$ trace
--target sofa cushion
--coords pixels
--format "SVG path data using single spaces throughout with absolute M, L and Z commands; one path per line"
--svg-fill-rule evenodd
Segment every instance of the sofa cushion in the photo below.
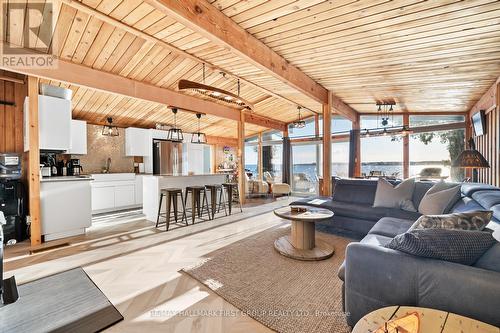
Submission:
M 462 195 L 466 197 L 471 197 L 475 192 L 480 191 L 486 190 L 495 191 L 500 191 L 500 188 L 492 185 L 479 183 L 462 183 L 461 188 Z
M 332 198 L 334 201 L 347 202 L 366 204 L 372 205 L 373 203 L 377 186 L 377 182 L 372 180 L 361 180 L 341 179 L 336 182 Z
M 500 272 L 500 243 L 498 243 L 493 246 L 487 251 L 475 262 L 473 266 L 480 268 L 497 272 Z
M 460 185 L 453 184 L 442 182 L 438 182 L 428 190 L 422 199 L 417 210 L 421 213 L 427 215 L 431 215 L 442 214 L 447 213 L 460 198 Z
M 393 238 L 391 237 L 375 234 L 368 234 L 359 242 L 361 243 L 370 245 L 383 246 L 384 246 L 392 241 Z
M 486 209 L 488 210 L 492 207 L 498 204 L 500 204 L 500 191 L 494 191 L 488 190 L 486 191 L 482 190 L 484 191 L 479 191 L 475 192 L 472 194 L 472 198 L 476 201 L 482 206 Z
M 432 187 L 435 183 L 431 181 L 416 181 L 415 184 L 412 201 L 415 207 L 418 208 L 419 205 L 426 192 Z
M 414 178 L 410 178 L 395 186 L 394 186 L 386 180 L 382 178 L 380 178 L 377 183 L 377 187 L 373 204 L 373 207 L 401 208 L 405 205 L 406 210 L 411 211 L 417 211 L 416 210 L 412 203 L 412 200 L 415 184 Z M 407 201 L 411 203 L 410 205 L 407 205 Z
M 473 199 L 469 197 L 463 197 L 457 201 L 452 208 L 450 212 L 450 213 L 454 213 L 465 212 L 476 210 L 484 210 L 485 208 L 478 203 Z
M 390 237 L 394 237 L 399 234 L 401 234 L 405 232 L 411 227 L 414 222 L 413 220 L 395 218 L 391 217 L 385 217 L 380 219 L 369 232 L 369 234 L 375 234 Z
M 419 229 L 410 231 L 395 237 L 385 247 L 417 256 L 448 261 L 468 265 L 472 265 L 488 250 L 496 243 L 497 243 L 490 232 L 474 231 L 450 229 Z
M 412 225 L 411 230 L 422 229 L 429 229 L 433 228 L 446 229 L 475 230 L 482 231 L 490 221 L 492 216 L 492 212 L 483 210 L 479 211 L 476 211 L 457 213 L 438 215 L 423 215 Z

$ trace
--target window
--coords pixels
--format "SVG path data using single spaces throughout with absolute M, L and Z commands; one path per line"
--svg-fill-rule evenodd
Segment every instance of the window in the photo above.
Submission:
M 282 132 L 277 130 L 273 130 L 271 131 L 267 131 L 262 133 L 262 140 L 263 142 L 270 141 L 282 141 L 283 137 Z
M 384 176 L 402 178 L 403 176 L 403 143 L 400 137 L 382 136 L 366 137 L 361 138 L 361 174 L 367 176 Z
M 331 120 L 331 131 L 333 135 L 336 133 L 344 133 L 344 134 L 352 130 L 352 123 L 350 120 L 340 116 L 334 115 Z M 320 114 L 319 119 L 319 135 L 322 136 L 323 132 L 323 118 Z
M 455 168 L 451 168 L 451 162 L 461 153 L 464 148 L 464 129 L 421 133 L 410 135 L 409 148 L 409 156 L 410 162 L 409 177 L 419 176 L 426 179 L 443 179 L 449 181 L 461 181 L 464 177 L 463 169 Z
M 257 145 L 245 145 L 245 151 L 244 149 L 245 154 L 244 159 L 246 172 L 250 179 L 258 179 L 258 149 Z
M 367 116 L 361 116 L 360 119 L 360 127 L 362 130 L 365 129 L 379 129 L 384 128 L 381 117 L 376 115 L 371 115 Z M 391 116 L 388 121 L 389 121 L 388 125 L 384 127 L 395 127 L 402 126 L 403 124 L 403 117 L 401 116 Z
M 331 169 L 332 176 L 342 177 L 345 178 L 349 176 L 349 149 L 350 145 L 348 141 L 344 142 L 332 142 L 332 164 Z
M 292 145 L 292 191 L 297 194 L 304 194 L 309 195 L 318 193 L 318 152 L 317 144 L 298 144 L 296 145 Z
M 409 119 L 409 123 L 410 127 L 429 126 L 443 124 L 455 123 L 460 122 L 464 122 L 466 118 L 462 115 L 444 115 L 432 116 L 414 115 L 410 115 Z
M 264 180 L 270 182 L 277 182 L 281 183 L 282 179 L 282 162 L 283 148 L 282 144 L 264 144 L 262 148 L 263 166 Z

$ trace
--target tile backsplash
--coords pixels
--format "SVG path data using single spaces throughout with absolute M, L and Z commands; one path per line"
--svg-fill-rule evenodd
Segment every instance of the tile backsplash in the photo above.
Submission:
M 107 159 L 111 157 L 111 165 L 110 172 L 116 173 L 127 172 L 134 172 L 134 158 L 125 156 L 125 133 L 123 128 L 119 128 L 119 136 L 102 136 L 102 126 L 93 125 L 87 124 L 87 155 L 72 155 L 72 158 L 80 159 L 81 164 L 83 167 L 83 173 L 87 174 L 94 173 L 101 173 L 106 164 Z

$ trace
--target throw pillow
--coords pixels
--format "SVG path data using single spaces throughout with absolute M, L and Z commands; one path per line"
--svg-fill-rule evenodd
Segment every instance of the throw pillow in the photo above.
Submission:
M 393 185 L 386 180 L 382 178 L 378 180 L 373 207 L 399 208 L 403 210 L 403 206 L 407 210 L 411 210 L 416 211 L 412 203 L 410 207 L 409 203 L 411 200 L 413 195 L 414 185 L 414 179 L 412 178 L 406 180 L 394 187 Z
M 499 242 L 500 242 L 500 228 L 498 228 L 494 230 L 492 235 L 493 235 L 494 238 Z
M 492 211 L 474 211 L 470 212 L 436 215 L 424 215 L 417 219 L 417 220 L 409 230 L 423 229 L 429 229 L 433 228 L 446 229 L 475 230 L 479 231 L 483 230 L 490 221 L 492 217 Z
M 421 201 L 419 205 L 418 210 L 421 214 L 426 215 L 437 215 L 447 213 L 452 207 L 460 198 L 460 192 L 461 186 L 459 185 L 442 182 L 438 182 L 427 191 Z
M 422 229 L 420 230 L 414 230 L 398 235 L 389 242 L 385 247 L 412 255 L 429 258 L 449 261 L 467 265 L 472 265 L 492 246 L 496 243 L 491 233 L 487 232 L 449 229 Z

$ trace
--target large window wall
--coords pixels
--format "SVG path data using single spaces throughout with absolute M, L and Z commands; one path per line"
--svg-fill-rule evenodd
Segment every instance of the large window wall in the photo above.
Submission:
M 451 167 L 451 162 L 461 153 L 464 148 L 464 129 L 431 132 L 427 132 L 410 135 L 409 146 L 409 159 L 410 163 L 409 172 L 409 177 L 417 177 L 433 179 L 441 179 L 453 181 L 461 181 L 464 177 L 464 173 L 462 169 Z
M 319 179 L 319 166 L 320 164 L 318 152 L 318 144 L 314 143 L 309 143 L 305 144 L 292 144 L 292 192 L 299 195 L 303 194 L 307 194 L 309 195 L 318 193 Z
M 400 136 L 387 135 L 371 136 L 363 136 L 361 139 L 361 172 L 362 176 L 383 176 L 403 178 L 403 143 Z M 382 118 L 375 116 L 360 116 L 360 126 L 362 130 L 373 130 L 385 127 L 381 124 Z M 387 127 L 403 126 L 403 116 L 394 116 L 389 118 L 389 123 Z

